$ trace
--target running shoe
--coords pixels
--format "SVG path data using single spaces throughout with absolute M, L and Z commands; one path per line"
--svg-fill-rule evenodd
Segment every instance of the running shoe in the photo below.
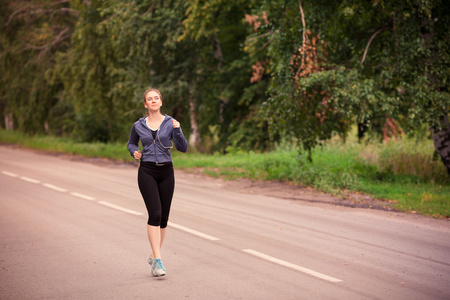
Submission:
M 163 276 L 166 274 L 166 270 L 160 258 L 156 258 L 156 259 L 152 261 L 151 270 L 153 276 L 158 277 Z
M 151 265 L 153 264 L 153 260 L 151 256 L 152 255 L 148 256 L 147 262 Z

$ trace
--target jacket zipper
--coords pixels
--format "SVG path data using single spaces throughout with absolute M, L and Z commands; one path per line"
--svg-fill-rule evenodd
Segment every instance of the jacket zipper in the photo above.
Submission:
M 154 138 L 153 138 L 151 130 L 148 126 L 144 126 L 148 128 L 150 135 L 153 139 L 154 150 L 155 156 L 155 163 L 158 164 L 157 155 L 156 143 L 156 139 Z M 165 122 L 165 119 L 164 119 L 160 126 L 159 130 L 161 130 L 161 128 Z M 158 132 L 157 133 L 158 135 Z
M 156 145 L 156 141 L 154 138 L 154 144 L 153 142 L 154 146 L 155 160 L 156 164 L 158 164 L 157 155 L 156 150 L 157 152 Z

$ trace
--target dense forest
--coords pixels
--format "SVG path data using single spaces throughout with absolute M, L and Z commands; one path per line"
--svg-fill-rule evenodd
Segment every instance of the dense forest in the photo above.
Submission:
M 230 149 L 265 151 L 272 149 L 276 143 L 285 140 L 297 143 L 307 152 L 334 135 L 345 137 L 357 126 L 359 137 L 368 136 L 379 140 L 394 139 L 399 136 L 424 134 L 433 139 L 438 154 L 450 173 L 450 129 L 449 118 L 450 96 L 448 87 L 450 64 L 450 4 L 444 0 L 318 0 L 314 1 L 264 0 L 201 0 L 179 1 L 57 0 L 5 1 L 0 2 L 0 112 L 4 120 L 0 127 L 35 134 L 66 136 L 82 141 L 126 142 L 132 124 L 145 113 L 142 94 L 149 85 L 161 89 L 164 101 L 163 112 L 171 115 L 180 121 L 192 148 L 202 152 L 224 152 Z

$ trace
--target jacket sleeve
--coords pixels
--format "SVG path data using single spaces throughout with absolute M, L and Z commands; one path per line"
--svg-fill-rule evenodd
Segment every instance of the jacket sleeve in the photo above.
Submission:
M 131 130 L 128 143 L 128 149 L 130 153 L 131 156 L 134 157 L 133 154 L 134 152 L 139 150 L 139 136 L 135 128 L 135 125 L 137 124 L 134 124 L 131 129 Z
M 182 127 L 173 129 L 172 134 L 172 138 L 174 142 L 175 148 L 179 151 L 184 153 L 186 152 L 188 148 L 188 144 L 186 138 L 185 138 L 181 129 L 181 128 Z

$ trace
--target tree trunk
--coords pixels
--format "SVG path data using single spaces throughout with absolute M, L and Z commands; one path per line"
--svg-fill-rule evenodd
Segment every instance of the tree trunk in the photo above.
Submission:
M 444 165 L 447 169 L 449 176 L 450 174 L 450 127 L 448 114 L 444 119 L 443 126 L 442 130 L 437 132 L 433 129 L 431 129 L 431 132 L 435 147 L 436 151 L 440 156 Z
M 5 123 L 5 129 L 10 130 L 14 130 L 14 126 L 13 115 L 10 111 L 10 113 L 5 113 L 4 117 Z
M 223 58 L 223 57 L 221 49 L 221 45 L 220 41 L 217 36 L 217 32 L 212 35 L 213 48 L 214 50 L 214 57 L 217 61 L 217 69 L 220 73 L 222 64 Z M 225 107 L 229 101 L 229 99 L 221 97 L 220 99 L 219 120 L 221 124 L 224 122 L 223 111 L 224 113 Z
M 190 116 L 190 120 L 191 130 L 189 138 L 189 145 L 191 148 L 200 152 L 203 152 L 201 137 L 198 129 L 198 125 L 196 119 L 196 112 L 195 108 L 196 104 L 193 85 L 192 81 L 189 85 L 189 100 Z
M 358 141 L 360 144 L 368 130 L 367 122 L 362 122 L 364 123 L 358 123 Z
M 221 49 L 221 44 L 217 36 L 217 33 L 214 33 L 212 37 L 213 46 L 214 52 L 214 58 L 218 61 L 217 66 L 217 70 L 220 72 L 223 59 L 223 57 Z

